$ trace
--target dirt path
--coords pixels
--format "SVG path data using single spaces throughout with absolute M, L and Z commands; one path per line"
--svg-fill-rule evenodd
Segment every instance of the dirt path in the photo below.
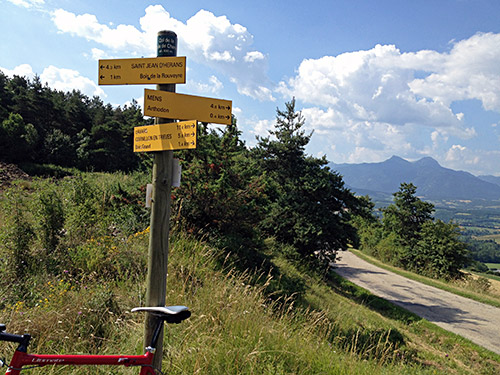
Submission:
M 392 302 L 447 330 L 462 336 L 500 355 L 500 309 L 471 300 L 403 277 L 375 266 L 361 259 L 350 252 L 341 252 L 334 268 L 339 275 L 360 286 L 376 295 Z

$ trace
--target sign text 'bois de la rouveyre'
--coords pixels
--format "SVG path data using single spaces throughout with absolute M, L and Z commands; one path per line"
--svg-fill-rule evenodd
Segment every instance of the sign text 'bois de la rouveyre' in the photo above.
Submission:
M 145 89 L 144 102 L 144 113 L 146 116 L 178 119 L 185 120 L 193 118 L 201 122 L 213 123 L 231 125 L 232 121 L 231 115 L 232 113 L 232 102 L 228 100 L 218 99 L 181 94 L 163 91 Z
M 186 57 L 158 57 L 155 58 L 119 59 L 103 60 L 99 60 L 99 85 L 153 84 L 174 84 L 186 82 Z

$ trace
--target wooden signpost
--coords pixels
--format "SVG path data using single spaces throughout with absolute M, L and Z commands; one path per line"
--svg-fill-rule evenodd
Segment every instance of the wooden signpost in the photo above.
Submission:
M 134 127 L 134 152 L 154 152 L 154 159 L 152 177 L 152 197 L 150 227 L 146 300 L 146 306 L 164 306 L 166 301 L 166 290 L 169 244 L 169 226 L 171 203 L 171 192 L 173 177 L 173 150 L 196 148 L 196 121 L 230 125 L 232 121 L 232 101 L 217 99 L 175 93 L 176 84 L 186 82 L 186 57 L 177 57 L 177 35 L 171 31 L 159 31 L 157 39 L 157 58 L 99 60 L 99 85 L 157 84 L 157 90 L 145 90 L 144 115 L 155 117 L 155 125 Z M 153 335 L 153 329 L 156 325 L 154 315 L 148 314 L 145 325 L 145 335 L 144 341 L 147 346 Z M 158 342 L 153 366 L 161 370 L 163 331 Z M 176 120 L 190 120 L 181 122 Z

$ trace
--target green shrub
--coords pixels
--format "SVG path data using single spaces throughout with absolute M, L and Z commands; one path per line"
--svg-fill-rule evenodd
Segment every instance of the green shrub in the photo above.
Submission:
M 149 227 L 145 230 L 134 234 L 125 239 L 109 236 L 93 237 L 83 243 L 68 249 L 71 272 L 84 277 L 90 275 L 98 275 L 100 279 L 118 281 L 130 278 L 135 279 L 138 277 L 145 275 L 147 262 L 147 244 L 143 238 L 149 234 Z
M 65 217 L 62 200 L 54 190 L 42 190 L 38 197 L 38 205 L 37 213 L 40 229 L 38 232 L 43 249 L 41 258 L 49 272 L 56 272 L 59 265 L 65 261 L 64 256 L 59 247 L 60 238 L 65 222 Z
M 376 253 L 379 259 L 383 261 L 397 266 L 401 257 L 401 248 L 399 240 L 397 234 L 392 232 L 380 240 L 376 247 Z
M 13 226 L 11 227 L 10 238 L 11 249 L 12 253 L 9 264 L 9 270 L 13 271 L 16 279 L 20 281 L 26 277 L 31 267 L 31 255 L 30 246 L 33 241 L 34 231 L 32 226 L 26 219 L 20 207 L 16 205 L 13 218 Z
M 68 234 L 73 241 L 79 241 L 88 239 L 100 232 L 103 217 L 99 215 L 101 206 L 99 198 L 98 188 L 83 177 L 75 177 L 68 181 L 70 186 L 71 192 L 68 203 L 68 217 L 67 224 Z

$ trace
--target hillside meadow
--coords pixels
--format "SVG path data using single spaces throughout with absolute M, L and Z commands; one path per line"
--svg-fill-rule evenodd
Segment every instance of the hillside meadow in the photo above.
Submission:
M 246 268 L 240 258 L 256 249 L 240 249 L 237 254 L 220 245 L 224 240 L 181 231 L 173 220 L 167 287 L 167 304 L 190 306 L 192 317 L 181 324 L 167 327 L 164 342 L 163 373 L 168 374 L 495 374 L 500 373 L 500 357 L 378 298 L 331 273 L 318 274 L 285 257 L 272 238 L 263 239 L 258 255 L 262 262 L 258 267 Z M 3 275 L 0 285 L 0 320 L 11 332 L 32 334 L 34 339 L 31 352 L 68 353 L 142 354 L 143 316 L 130 313 L 130 309 L 144 304 L 149 224 L 149 212 L 144 206 L 144 188 L 151 176 L 141 173 L 84 173 L 59 179 L 37 179 L 18 181 L 0 191 L 0 269 Z M 136 374 L 138 369 L 47 367 L 29 370 L 33 374 Z M 0 343 L 0 355 L 9 359 L 15 349 L 11 344 Z

